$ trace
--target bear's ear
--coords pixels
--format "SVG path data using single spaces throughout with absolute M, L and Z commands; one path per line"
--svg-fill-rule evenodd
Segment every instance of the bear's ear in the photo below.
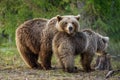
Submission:
M 103 37 L 102 39 L 104 43 L 108 43 L 109 41 L 109 37 Z
M 57 18 L 58 22 L 62 20 L 62 16 L 58 15 L 57 14 Z
M 79 22 L 80 16 L 80 15 L 78 15 L 76 16 L 75 17 Z

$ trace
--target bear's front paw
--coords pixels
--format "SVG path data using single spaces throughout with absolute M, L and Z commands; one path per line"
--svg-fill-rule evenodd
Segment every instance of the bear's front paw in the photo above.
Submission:
M 94 69 L 88 68 L 90 69 L 85 69 L 85 72 L 91 72 L 96 70 Z
M 65 72 L 72 73 L 77 73 L 78 71 L 77 67 L 73 67 L 75 68 L 68 68 L 64 69 Z

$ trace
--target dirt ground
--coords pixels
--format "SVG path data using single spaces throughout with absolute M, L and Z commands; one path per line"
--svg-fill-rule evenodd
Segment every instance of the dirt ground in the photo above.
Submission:
M 70 73 L 64 72 L 60 69 L 48 70 L 47 71 L 43 70 L 37 70 L 29 69 L 25 64 L 18 53 L 16 48 L 10 48 L 12 49 L 7 48 L 7 51 L 5 48 L 5 50 L 1 48 L 0 49 L 0 80 L 120 80 L 120 72 L 118 73 L 116 73 L 111 77 L 107 79 L 105 79 L 105 75 L 106 75 L 108 71 L 95 71 L 88 73 L 81 71 L 81 70 L 77 73 Z M 111 61 L 113 62 L 112 64 L 114 69 L 120 69 L 120 65 L 119 60 L 115 60 L 117 61 Z M 76 63 L 77 67 L 81 69 L 81 66 L 79 64 L 79 58 L 74 61 L 78 63 Z M 53 66 L 56 65 L 56 61 L 53 57 L 52 62 Z
M 60 69 L 50 70 L 44 71 L 46 70 L 36 70 L 30 69 L 26 67 L 20 67 L 16 68 L 12 67 L 8 67 L 6 68 L 0 68 L 0 80 L 120 80 L 120 76 L 119 75 L 117 76 L 113 76 L 107 79 L 105 79 L 105 76 L 108 71 L 95 71 L 88 73 L 81 71 L 80 71 L 77 73 L 68 73 L 64 72 Z

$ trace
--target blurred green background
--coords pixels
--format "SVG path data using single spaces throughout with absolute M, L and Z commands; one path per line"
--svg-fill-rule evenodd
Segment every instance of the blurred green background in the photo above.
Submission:
M 12 50 L 9 48 L 16 49 L 15 40 L 15 31 L 17 27 L 25 21 L 30 19 L 37 18 L 51 18 L 59 14 L 60 15 L 76 15 L 80 14 L 81 15 L 80 24 L 82 29 L 85 28 L 90 28 L 102 34 L 102 35 L 109 36 L 110 38 L 110 44 L 108 50 L 108 51 L 111 55 L 120 57 L 120 16 L 120 0 L 0 0 L 0 51 L 5 54 L 12 54 L 16 53 Z

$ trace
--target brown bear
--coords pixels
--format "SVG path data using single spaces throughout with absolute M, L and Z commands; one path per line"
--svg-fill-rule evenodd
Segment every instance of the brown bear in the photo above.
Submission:
M 53 39 L 52 45 L 53 47 L 53 51 L 62 67 L 64 71 L 71 72 L 72 72 L 76 71 L 74 67 L 74 59 L 75 55 L 79 55 L 78 54 L 81 56 L 81 60 L 83 68 L 86 72 L 88 72 L 92 70 L 90 64 L 91 66 L 91 62 L 95 53 L 97 52 L 101 52 L 105 50 L 108 44 L 109 37 L 105 37 L 101 35 L 90 30 L 84 30 L 80 32 L 77 32 L 73 35 L 71 35 L 65 32 L 58 32 Z
M 96 62 L 94 66 L 95 68 L 95 70 L 112 70 L 111 59 L 111 55 L 109 53 L 105 52 L 103 52 L 101 56 L 101 53 L 99 53 L 100 55 L 97 54 Z
M 17 28 L 16 33 L 16 42 L 17 48 L 21 56 L 26 64 L 31 68 L 49 69 L 51 69 L 51 65 L 52 49 L 52 40 L 54 36 L 58 31 L 56 28 L 56 26 L 58 26 L 62 28 L 63 27 L 67 26 L 71 28 L 70 29 L 71 31 L 67 33 L 74 33 L 74 27 L 79 27 L 79 21 L 78 23 L 79 17 L 80 16 L 75 16 L 71 15 L 69 16 L 59 16 L 53 17 L 53 18 L 48 20 L 46 19 L 36 19 L 30 20 L 25 22 Z M 69 23 L 68 22 L 72 24 L 67 24 L 65 23 Z M 61 26 L 62 24 L 62 27 Z

